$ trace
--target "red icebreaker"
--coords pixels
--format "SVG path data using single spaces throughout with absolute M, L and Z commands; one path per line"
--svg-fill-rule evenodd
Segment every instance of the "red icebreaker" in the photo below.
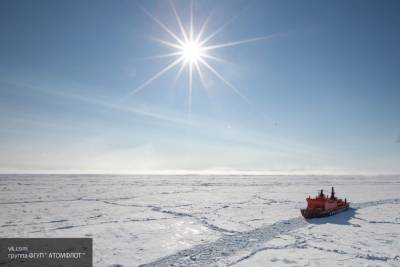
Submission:
M 344 201 L 335 197 L 334 189 L 332 186 L 331 196 L 329 197 L 324 195 L 323 190 L 320 191 L 317 197 L 313 199 L 310 197 L 307 198 L 307 209 L 301 209 L 301 213 L 305 219 L 327 217 L 346 210 L 349 208 L 349 202 L 345 199 Z

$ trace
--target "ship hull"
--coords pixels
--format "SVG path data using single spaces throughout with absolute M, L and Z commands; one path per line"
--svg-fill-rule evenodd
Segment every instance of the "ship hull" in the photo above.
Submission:
M 348 202 L 345 206 L 331 210 L 321 211 L 316 211 L 305 209 L 301 209 L 301 214 L 302 214 L 304 218 L 308 219 L 315 218 L 319 218 L 331 216 L 344 211 L 348 209 L 349 208 L 349 204 Z

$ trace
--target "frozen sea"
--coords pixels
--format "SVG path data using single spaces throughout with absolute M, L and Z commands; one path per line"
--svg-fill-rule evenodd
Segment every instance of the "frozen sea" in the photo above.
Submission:
M 94 245 L 94 266 L 305 266 L 400 266 L 400 176 L 192 176 L 66 175 L 5 175 L 0 175 L 0 237 L 92 237 Z M 306 221 L 300 215 L 299 209 L 306 205 L 305 198 L 309 195 L 314 196 L 321 187 L 329 191 L 333 184 L 339 197 L 347 197 L 352 209 L 331 217 Z

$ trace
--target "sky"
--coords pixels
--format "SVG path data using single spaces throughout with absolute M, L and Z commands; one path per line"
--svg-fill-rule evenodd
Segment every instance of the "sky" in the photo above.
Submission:
M 384 174 L 400 173 L 400 1 L 287 1 L 245 0 L 157 1 L 46 1 L 2 0 L 0 8 L 0 172 L 94 172 L 117 173 L 246 173 Z M 177 52 L 177 48 L 167 45 L 176 41 L 171 33 L 184 40 L 173 7 L 176 11 L 186 32 L 190 32 L 190 18 L 192 13 L 194 37 L 207 20 L 202 39 L 215 33 L 205 45 L 231 44 L 208 51 L 209 55 L 221 59 L 209 58 L 204 59 L 219 76 L 204 65 L 200 66 L 203 80 L 194 70 L 190 87 L 189 63 L 185 65 L 179 75 L 180 63 L 150 82 L 146 83 L 175 59 L 159 55 Z

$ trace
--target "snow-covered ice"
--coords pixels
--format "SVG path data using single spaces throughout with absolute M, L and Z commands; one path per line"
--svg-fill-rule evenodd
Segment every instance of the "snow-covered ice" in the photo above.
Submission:
M 92 237 L 94 244 L 94 266 L 307 266 L 400 266 L 400 176 L 194 176 L 64 175 L 5 175 L 0 175 L 0 237 Z M 319 188 L 329 189 L 333 184 L 339 197 L 346 197 L 351 203 L 352 208 L 335 216 L 307 221 L 300 217 L 299 209 L 306 205 L 305 198 L 309 195 L 314 196 Z

